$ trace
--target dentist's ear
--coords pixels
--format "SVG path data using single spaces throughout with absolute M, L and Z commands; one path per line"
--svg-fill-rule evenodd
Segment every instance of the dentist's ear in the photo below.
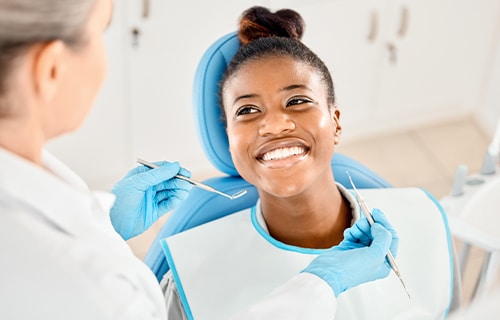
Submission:
M 62 41 L 52 41 L 48 43 L 41 44 L 34 58 L 33 69 L 33 84 L 35 92 L 39 98 L 45 102 L 48 102 L 52 100 L 56 94 L 63 80 L 63 76 L 66 71 L 65 50 L 65 46 Z
M 342 127 L 340 123 L 340 110 L 336 107 L 332 107 L 332 111 L 331 113 L 332 117 L 332 121 L 334 125 L 335 129 L 334 136 L 334 142 L 336 146 L 339 143 L 341 134 L 342 132 Z

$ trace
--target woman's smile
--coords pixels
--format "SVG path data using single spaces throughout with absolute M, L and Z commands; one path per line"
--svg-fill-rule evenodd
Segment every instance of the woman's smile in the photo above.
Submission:
M 279 148 L 271 151 L 264 154 L 261 159 L 265 161 L 280 160 L 286 159 L 291 157 L 305 154 L 305 148 L 301 147 L 289 147 L 285 148 Z
M 282 141 L 267 143 L 260 147 L 257 154 L 256 159 L 265 166 L 274 169 L 283 168 L 287 168 L 298 163 L 306 158 L 310 148 L 308 147 L 300 140 L 292 139 L 282 140 Z

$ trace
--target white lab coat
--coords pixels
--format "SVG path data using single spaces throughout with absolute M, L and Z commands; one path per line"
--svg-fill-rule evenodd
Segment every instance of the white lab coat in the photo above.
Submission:
M 114 230 L 109 219 L 109 210 L 115 198 L 110 194 L 91 193 L 81 179 L 50 155 L 44 153 L 44 164 L 52 174 L 0 148 L 0 252 L 1 256 L 0 275 L 0 319 L 7 319 L 159 319 L 166 319 L 166 314 L 161 291 L 153 274 L 141 260 L 135 257 L 128 246 Z
M 165 303 L 161 290 L 153 274 L 142 261 L 135 257 L 128 246 L 114 230 L 109 219 L 109 210 L 114 200 L 112 194 L 90 192 L 85 184 L 77 175 L 48 153 L 43 153 L 45 170 L 5 150 L 0 147 L 0 252 L 2 256 L 0 267 L 0 319 L 49 319 L 53 320 L 104 319 L 167 319 Z M 317 277 L 309 274 L 299 274 L 264 300 L 242 313 L 238 320 L 253 319 L 293 319 L 302 314 L 309 314 L 323 308 L 334 315 L 336 304 L 333 292 L 327 284 Z M 310 304 L 311 296 L 317 296 L 317 304 Z

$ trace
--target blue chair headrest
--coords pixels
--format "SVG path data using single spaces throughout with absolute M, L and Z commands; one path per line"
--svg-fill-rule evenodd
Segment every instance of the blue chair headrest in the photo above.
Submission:
M 239 175 L 234 166 L 229 150 L 229 144 L 226 132 L 226 128 L 221 117 L 218 95 L 219 83 L 229 63 L 240 47 L 240 43 L 236 31 L 222 37 L 210 46 L 203 56 L 197 68 L 195 75 L 193 93 L 193 105 L 196 124 L 195 126 L 198 130 L 198 134 L 202 147 L 210 162 L 219 170 L 229 175 Z

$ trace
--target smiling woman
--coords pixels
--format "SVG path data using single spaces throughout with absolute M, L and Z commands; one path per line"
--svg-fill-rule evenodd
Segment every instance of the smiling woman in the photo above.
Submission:
M 239 38 L 245 44 L 232 60 L 221 82 L 220 94 L 223 111 L 226 116 L 227 131 L 232 159 L 240 175 L 258 189 L 263 217 L 272 236 L 288 244 L 311 248 L 328 248 L 339 243 L 343 238 L 343 231 L 354 221 L 349 205 L 335 182 L 331 166 L 331 159 L 341 134 L 340 111 L 335 105 L 334 86 L 328 69 L 318 56 L 300 42 L 304 28 L 302 19 L 296 12 L 284 9 L 274 14 L 261 8 L 252 8 L 245 12 L 240 22 Z
M 222 100 L 226 115 L 227 130 L 232 158 L 236 168 L 243 178 L 257 187 L 261 203 L 262 213 L 272 236 L 286 243 L 303 247 L 318 248 L 328 248 L 339 243 L 343 237 L 343 232 L 351 223 L 352 218 L 350 209 L 343 198 L 334 180 L 331 163 L 335 145 L 339 140 L 341 127 L 339 121 L 339 111 L 328 99 L 328 91 L 321 72 L 305 62 L 289 56 L 278 56 L 275 52 L 255 60 L 247 61 L 239 66 L 237 73 L 227 77 L 222 86 Z M 246 46 L 260 45 L 267 43 L 273 38 L 264 38 L 252 42 Z M 291 39 L 284 38 L 273 42 L 285 42 Z
M 373 209 L 374 226 L 382 224 L 391 235 L 390 248 L 380 250 L 385 257 L 389 249 L 394 257 L 400 244 L 398 236 L 384 214 L 391 218 L 404 235 L 404 250 L 398 264 L 409 283 L 412 300 L 408 299 L 397 280 L 385 273 L 388 264 L 373 264 L 373 253 L 359 251 L 357 256 L 348 249 L 361 249 L 364 240 L 351 241 L 353 234 L 374 235 L 374 229 L 358 232 L 367 220 L 359 216 L 359 207 L 352 193 L 336 181 L 332 167 L 332 158 L 341 135 L 340 112 L 335 103 L 334 85 L 328 69 L 319 57 L 300 41 L 305 25 L 297 12 L 285 9 L 274 12 L 262 7 L 253 7 L 242 13 L 238 35 L 241 45 L 229 64 L 219 84 L 219 98 L 232 161 L 239 175 L 255 187 L 259 196 L 256 205 L 161 240 L 170 269 L 163 279 L 168 309 L 173 319 L 225 319 L 235 315 L 249 315 L 256 319 L 268 309 L 266 299 L 284 292 L 296 292 L 286 286 L 290 277 L 298 273 L 305 278 L 295 277 L 295 287 L 305 288 L 306 294 L 275 313 L 273 318 L 326 319 L 444 319 L 451 300 L 451 275 L 449 238 L 442 214 L 429 195 L 421 190 L 375 189 L 365 194 L 371 204 L 384 210 Z M 331 291 L 313 290 L 304 280 L 311 275 L 323 280 L 331 287 Z M 436 235 L 431 239 L 422 239 L 420 231 Z M 211 212 L 218 209 L 208 204 L 202 211 Z M 369 250 L 378 241 L 374 238 L 367 241 Z M 430 231 L 425 225 L 438 226 Z M 326 275 L 328 269 L 335 270 L 332 274 Z M 346 256 L 336 256 L 341 250 Z

